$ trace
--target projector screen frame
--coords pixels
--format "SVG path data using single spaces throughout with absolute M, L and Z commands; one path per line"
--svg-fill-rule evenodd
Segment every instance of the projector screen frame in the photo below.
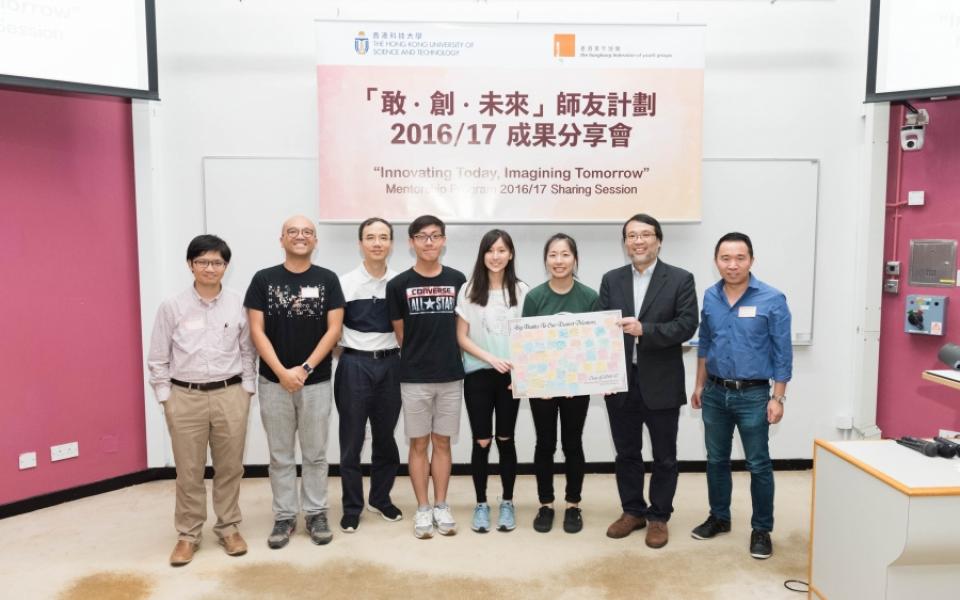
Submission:
M 876 92 L 877 68 L 877 56 L 879 47 L 880 5 L 883 0 L 871 0 L 870 5 L 866 93 L 865 102 L 889 102 L 905 100 L 915 100 L 948 97 L 960 95 L 960 81 L 954 86 L 881 92 Z
M 105 95 L 148 100 L 159 100 L 158 84 L 156 22 L 155 7 L 155 0 L 143 0 L 145 9 L 146 45 L 148 73 L 148 89 L 125 88 L 99 85 L 68 81 L 0 74 L 0 86 L 5 86 L 90 94 Z

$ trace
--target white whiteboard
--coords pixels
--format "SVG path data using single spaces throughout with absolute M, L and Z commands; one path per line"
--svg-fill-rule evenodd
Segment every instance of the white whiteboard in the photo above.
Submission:
M 756 258 L 753 270 L 757 277 L 785 292 L 793 317 L 792 330 L 794 344 L 812 344 L 813 329 L 819 161 L 811 159 L 705 159 L 703 165 L 703 219 L 701 223 L 665 224 L 661 259 L 694 273 L 699 303 L 705 288 L 719 279 L 712 260 L 715 242 L 728 231 L 740 231 L 752 237 Z M 205 230 L 225 238 L 234 254 L 226 280 L 227 285 L 242 293 L 257 269 L 283 262 L 279 241 L 281 224 L 288 216 L 301 213 L 313 218 L 318 212 L 317 158 L 207 157 L 203 159 Z M 627 262 L 620 240 L 620 225 L 522 224 L 496 223 L 511 233 L 517 247 L 517 274 L 533 286 L 543 281 L 542 244 L 553 232 L 565 231 L 577 239 L 580 257 L 579 277 L 584 283 L 596 289 L 604 272 Z M 316 263 L 342 274 L 360 263 L 356 224 L 319 224 Z M 480 239 L 490 224 L 448 225 L 445 263 L 470 275 Z M 407 245 L 406 224 L 395 224 L 395 244 L 391 264 L 399 272 L 412 264 L 414 258 Z

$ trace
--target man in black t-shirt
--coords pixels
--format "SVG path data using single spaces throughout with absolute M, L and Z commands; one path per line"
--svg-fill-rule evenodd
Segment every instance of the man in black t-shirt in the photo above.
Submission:
M 331 402 L 331 351 L 340 337 L 345 303 L 337 275 L 331 271 L 312 264 L 311 257 L 316 245 L 316 228 L 308 218 L 296 215 L 283 224 L 280 240 L 286 256 L 283 264 L 261 270 L 254 275 L 244 301 L 248 313 L 252 340 L 260 356 L 258 389 L 261 417 L 266 434 L 270 455 L 269 472 L 273 497 L 274 527 L 268 539 L 268 546 L 275 549 L 285 546 L 294 530 L 301 502 L 311 540 L 317 544 L 327 544 L 332 538 L 327 516 L 327 473 L 326 449 Z M 298 502 L 294 439 L 298 432 L 302 457 L 301 497 Z
M 400 380 L 406 437 L 410 439 L 408 465 L 418 507 L 415 517 L 415 536 L 424 540 L 433 536 L 434 526 L 441 535 L 456 534 L 456 524 L 446 500 L 452 461 L 450 438 L 458 433 L 464 371 L 457 339 L 455 306 L 458 292 L 466 280 L 462 272 L 440 265 L 440 258 L 445 241 L 445 224 L 437 217 L 425 215 L 413 220 L 408 230 L 411 245 L 417 256 L 415 266 L 389 280 L 386 292 L 390 316 L 401 350 Z M 434 483 L 434 505 L 430 506 L 428 490 L 431 475 Z M 428 461 L 428 451 L 432 441 L 432 456 Z

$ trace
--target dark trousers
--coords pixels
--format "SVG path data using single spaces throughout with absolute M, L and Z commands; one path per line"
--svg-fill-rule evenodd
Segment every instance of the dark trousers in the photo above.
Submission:
M 369 418 L 372 438 L 371 477 L 369 504 L 375 507 L 383 507 L 391 504 L 390 494 L 399 466 L 399 453 L 394 434 L 401 409 L 398 355 L 377 359 L 361 355 L 344 353 L 339 359 L 334 384 L 335 401 L 339 415 L 340 462 L 343 511 L 345 515 L 359 515 L 364 505 L 362 475 L 360 467 L 360 456 L 365 437 L 366 423 Z
M 471 457 L 471 466 L 477 502 L 485 504 L 488 477 L 490 444 L 481 447 L 479 440 L 491 440 L 494 436 L 494 414 L 496 419 L 496 442 L 499 453 L 500 476 L 503 489 L 502 500 L 512 500 L 517 468 L 517 457 L 514 439 L 514 433 L 519 407 L 519 399 L 514 399 L 510 390 L 511 378 L 509 373 L 502 374 L 493 369 L 484 369 L 466 374 L 464 381 L 464 396 L 474 442 Z
M 616 451 L 615 474 L 623 512 L 652 521 L 668 521 L 673 510 L 672 504 L 678 482 L 678 466 L 676 453 L 679 413 L 679 407 L 655 410 L 645 405 L 638 386 L 636 368 L 632 365 L 629 369 L 629 392 L 607 396 L 606 402 L 611 431 Z M 650 481 L 649 506 L 644 498 L 644 464 L 642 454 L 642 429 L 645 424 L 650 433 L 653 458 L 653 471 Z
M 585 460 L 582 441 L 583 430 L 589 406 L 590 396 L 577 396 L 569 398 L 530 399 L 530 406 L 535 428 L 536 438 L 534 462 L 539 500 L 543 505 L 554 501 L 553 477 L 554 473 L 554 457 L 557 441 L 557 421 L 559 415 L 561 444 L 565 459 L 565 470 L 566 480 L 565 501 L 572 503 L 580 503 L 585 469 Z

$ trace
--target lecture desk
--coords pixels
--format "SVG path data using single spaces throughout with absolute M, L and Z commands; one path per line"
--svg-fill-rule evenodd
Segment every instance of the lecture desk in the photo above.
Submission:
M 960 390 L 960 371 L 949 369 L 943 370 L 928 370 L 923 372 L 921 376 L 922 379 L 952 388 Z
M 930 458 L 888 440 L 831 442 L 815 440 L 809 566 L 810 598 L 833 600 L 960 598 L 960 459 Z

